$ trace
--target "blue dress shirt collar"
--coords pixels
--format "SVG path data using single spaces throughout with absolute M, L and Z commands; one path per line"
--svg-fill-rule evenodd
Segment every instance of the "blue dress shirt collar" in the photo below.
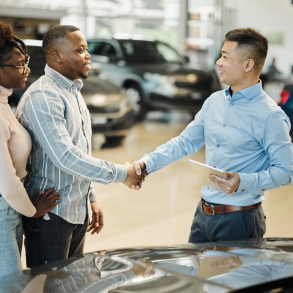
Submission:
M 234 93 L 231 99 L 231 100 L 235 101 L 240 99 L 244 97 L 247 101 L 249 101 L 251 100 L 262 93 L 262 82 L 260 79 L 259 82 L 256 84 L 244 89 Z M 230 87 L 228 87 L 225 91 L 226 96 L 229 97 L 230 97 L 230 91 L 229 93 Z

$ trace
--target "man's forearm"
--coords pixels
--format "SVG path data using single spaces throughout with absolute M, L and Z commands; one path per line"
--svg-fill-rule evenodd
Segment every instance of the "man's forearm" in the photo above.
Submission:
M 179 160 L 186 156 L 196 152 L 203 146 L 203 142 L 198 145 L 191 142 L 189 139 L 182 135 L 179 136 L 172 139 L 167 143 L 160 146 L 153 152 L 144 156 L 144 157 L 139 160 L 143 162 L 146 166 L 146 172 L 151 173 L 157 171 L 171 163 Z

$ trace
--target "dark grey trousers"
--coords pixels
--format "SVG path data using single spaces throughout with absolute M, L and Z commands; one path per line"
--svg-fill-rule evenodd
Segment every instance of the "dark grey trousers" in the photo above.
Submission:
M 262 207 L 260 206 L 256 208 L 237 212 L 221 214 L 211 215 L 206 214 L 203 210 L 200 201 L 197 207 L 192 224 L 189 239 L 189 243 L 221 241 L 245 240 L 251 238 L 259 239 L 262 238 L 266 231 L 266 220 Z
M 50 220 L 45 220 L 41 217 L 36 219 L 32 218 L 23 217 L 23 226 L 25 238 L 24 242 L 26 251 L 26 256 L 27 266 L 31 267 L 59 260 L 63 260 L 72 257 L 82 255 L 83 253 L 86 232 L 88 225 L 88 217 L 86 217 L 84 224 L 71 224 L 60 217 L 52 213 L 49 213 Z

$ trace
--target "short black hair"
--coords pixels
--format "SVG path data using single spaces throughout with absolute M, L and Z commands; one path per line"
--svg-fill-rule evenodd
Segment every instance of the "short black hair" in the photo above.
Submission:
M 248 59 L 253 59 L 255 64 L 254 66 L 256 73 L 260 73 L 264 65 L 268 50 L 268 39 L 258 31 L 252 28 L 241 28 L 237 29 L 234 29 L 230 31 L 225 35 L 226 41 L 233 41 L 238 43 L 237 49 L 244 49 L 246 55 L 245 58 Z
M 63 42 L 65 38 L 68 38 L 68 34 L 80 30 L 77 27 L 69 25 L 57 25 L 48 30 L 44 36 L 42 45 L 44 52 L 46 56 L 51 52 L 52 48 L 57 47 Z
M 9 60 L 10 60 L 11 56 L 11 51 L 15 48 L 19 49 L 19 50 L 22 54 L 26 55 L 27 49 L 27 47 L 21 39 L 13 35 L 12 34 L 12 30 L 10 26 L 0 21 L 0 68 L 3 68 L 4 63 Z

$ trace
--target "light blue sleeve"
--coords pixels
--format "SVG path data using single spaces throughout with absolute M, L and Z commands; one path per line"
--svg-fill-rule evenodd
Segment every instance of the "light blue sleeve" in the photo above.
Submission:
M 264 126 L 262 141 L 263 148 L 270 161 L 270 165 L 268 169 L 255 173 L 247 174 L 249 173 L 239 173 L 240 177 L 240 184 L 238 188 L 237 194 L 241 192 L 249 193 L 255 193 L 268 190 L 282 186 L 291 184 L 293 173 L 293 150 L 291 140 L 289 133 L 291 125 L 287 116 L 280 112 L 273 112 L 268 117 Z
M 195 118 L 185 129 L 180 135 L 172 139 L 166 143 L 156 148 L 154 152 L 147 154 L 139 160 L 144 162 L 146 166 L 146 171 L 149 173 L 157 171 L 171 163 L 179 160 L 184 157 L 196 152 L 203 146 L 205 142 L 204 127 L 204 113 L 207 106 L 207 99 L 201 110 L 196 114 Z
M 76 176 L 91 181 L 107 184 L 113 182 L 122 182 L 126 179 L 127 171 L 125 167 L 121 165 L 111 163 L 91 156 L 85 153 L 74 144 L 67 129 L 67 122 L 64 116 L 65 107 L 59 96 L 54 93 L 47 91 L 34 91 L 25 99 L 22 115 L 28 120 L 29 126 L 32 130 L 35 137 L 33 139 L 37 140 L 53 164 L 59 169 L 71 175 Z

